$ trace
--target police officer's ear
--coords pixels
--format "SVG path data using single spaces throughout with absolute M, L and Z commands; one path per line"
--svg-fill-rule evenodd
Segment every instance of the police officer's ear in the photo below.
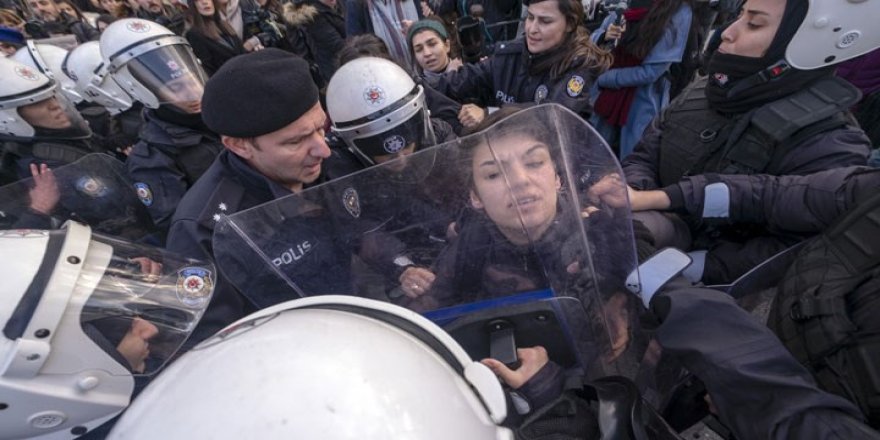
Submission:
M 223 135 L 221 137 L 221 141 L 225 147 L 235 154 L 246 160 L 252 158 L 254 147 L 252 139 L 240 138 Z

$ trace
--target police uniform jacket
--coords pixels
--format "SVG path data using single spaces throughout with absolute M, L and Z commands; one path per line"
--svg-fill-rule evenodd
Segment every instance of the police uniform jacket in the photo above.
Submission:
M 809 126 L 800 131 L 808 133 L 785 148 L 775 147 L 763 140 L 746 144 L 746 140 L 763 139 L 758 136 L 750 138 L 743 136 L 727 150 L 711 149 L 712 142 L 726 142 L 735 135 L 731 133 L 740 128 L 738 115 L 724 116 L 709 107 L 702 89 L 705 85 L 704 79 L 685 90 L 646 130 L 635 151 L 624 160 L 622 165 L 629 185 L 638 190 L 664 189 L 676 206 L 682 206 L 682 200 L 694 200 L 693 185 L 677 185 L 681 179 L 690 176 L 704 175 L 713 182 L 732 174 L 741 175 L 730 182 L 737 194 L 764 192 L 767 181 L 761 174 L 776 176 L 805 175 L 835 168 L 866 164 L 871 144 L 863 131 L 854 125 L 845 124 L 812 134 Z M 713 225 L 684 214 L 683 219 L 690 223 L 696 249 L 708 249 L 702 281 L 712 284 L 729 282 L 769 257 L 802 239 L 804 235 L 769 227 L 765 224 L 738 224 Z M 793 197 L 776 201 L 790 207 L 793 215 L 808 215 Z M 765 152 L 768 156 L 753 170 L 743 164 Z M 747 155 L 740 154 L 747 147 L 752 148 Z M 738 162 L 728 159 L 738 154 Z
M 827 170 L 807 175 L 774 176 L 770 175 L 719 175 L 717 181 L 711 181 L 705 175 L 689 176 L 669 188 L 682 194 L 681 200 L 674 196 L 672 209 L 683 209 L 690 215 L 699 218 L 705 213 L 717 212 L 716 218 L 732 222 L 762 223 L 774 228 L 807 233 L 817 233 L 823 231 L 842 214 L 856 207 L 859 203 L 875 193 L 880 186 L 880 168 L 854 166 Z M 719 200 L 712 195 L 712 191 L 722 186 L 728 197 Z M 710 185 L 715 185 L 714 189 L 705 189 Z
M 126 162 L 128 172 L 140 199 L 148 209 L 157 227 L 161 230 L 167 230 L 176 208 L 186 192 L 208 168 L 223 148 L 218 136 L 206 130 L 199 130 L 183 126 L 158 118 L 154 110 L 148 110 L 144 113 L 145 123 L 140 135 L 140 141 L 135 144 Z
M 181 200 L 172 220 L 168 236 L 167 249 L 185 256 L 210 261 L 214 261 L 214 250 L 212 242 L 212 235 L 216 224 L 222 214 L 231 214 L 291 194 L 289 190 L 267 179 L 255 171 L 231 152 L 223 150 L 200 179 Z M 204 316 L 190 339 L 192 345 L 205 338 L 245 315 L 250 310 L 245 300 L 231 284 L 221 276 L 217 276 L 214 296 Z
M 589 95 L 596 73 L 591 69 L 580 64 L 556 78 L 551 78 L 549 71 L 537 76 L 530 75 L 528 71 L 528 59 L 531 55 L 526 51 L 524 41 L 521 39 L 510 42 L 500 43 L 494 55 L 478 63 L 465 64 L 456 71 L 445 74 L 437 83 L 437 90 L 460 102 L 477 102 L 481 107 L 492 106 L 498 107 L 510 103 L 558 103 L 583 116 L 589 116 L 592 110 Z
M 73 162 L 89 154 L 103 151 L 103 149 L 92 143 L 90 139 L 48 138 L 42 139 L 18 139 L 0 140 L 0 159 L 2 163 L 0 167 L 0 185 L 8 184 L 17 180 L 31 177 L 30 164 L 45 164 L 54 169 Z

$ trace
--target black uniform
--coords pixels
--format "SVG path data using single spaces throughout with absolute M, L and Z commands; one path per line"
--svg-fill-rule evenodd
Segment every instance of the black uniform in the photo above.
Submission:
M 145 123 L 140 136 L 140 140 L 134 147 L 127 161 L 128 172 L 141 200 L 147 207 L 157 227 L 164 231 L 169 227 L 172 215 L 186 192 L 208 168 L 223 148 L 218 136 L 203 126 L 197 114 L 188 121 L 181 115 L 174 115 L 170 110 L 145 110 Z M 172 118 L 178 118 L 187 125 L 168 121 Z
M 85 134 L 67 135 L 65 130 L 48 130 L 38 128 L 36 135 L 32 138 L 12 138 L 0 139 L 2 143 L 2 151 L 0 151 L 0 185 L 8 184 L 17 180 L 31 177 L 30 164 L 45 164 L 53 169 L 76 161 L 91 153 L 101 152 L 102 148 L 92 143 L 90 139 L 91 133 Z
M 529 68 L 540 55 L 532 56 L 527 51 L 522 39 L 499 44 L 494 55 L 476 64 L 466 64 L 454 72 L 445 73 L 437 85 L 437 90 L 460 102 L 476 101 L 480 106 L 500 106 L 510 103 L 558 103 L 581 115 L 589 116 L 592 109 L 590 102 L 589 91 L 597 75 L 595 71 L 582 65 L 577 65 L 557 78 L 551 78 L 549 71 L 533 75 L 529 73 Z
M 257 172 L 230 151 L 224 150 L 201 178 L 182 199 L 174 215 L 168 235 L 167 249 L 178 254 L 207 261 L 216 259 L 212 237 L 216 225 L 223 213 L 229 215 L 292 194 L 288 189 L 273 182 Z M 188 342 L 191 346 L 250 312 L 253 308 L 230 282 L 218 274 L 213 299 L 208 309 Z M 300 250 L 296 250 L 296 255 L 284 256 L 286 252 L 299 246 L 306 251 L 304 244 L 309 237 L 292 237 L 303 233 L 294 228 L 287 232 L 285 237 L 276 241 L 281 246 L 271 258 L 280 262 L 279 266 L 284 266 L 296 256 L 302 256 Z M 317 257 L 313 269 L 320 270 L 326 263 Z M 318 244 L 313 240 L 308 244 L 319 248 Z M 321 224 L 317 218 L 314 224 Z
M 706 96 L 704 79 L 683 92 L 646 130 L 634 152 L 622 162 L 628 185 L 640 190 L 665 189 L 674 206 L 684 206 L 684 200 L 693 200 L 692 187 L 677 185 L 680 180 L 689 176 L 706 175 L 713 182 L 720 181 L 720 176 L 741 175 L 750 183 L 752 192 L 763 192 L 763 174 L 778 176 L 808 174 L 839 167 L 866 164 L 870 146 L 868 138 L 859 128 L 851 124 L 846 112 L 847 98 L 857 95 L 842 80 L 822 79 L 793 94 L 757 107 L 745 113 L 729 114 L 714 110 Z M 684 217 L 694 237 L 693 249 L 708 249 L 702 281 L 711 284 L 728 283 L 771 256 L 802 239 L 804 235 L 759 224 L 715 224 L 700 218 Z

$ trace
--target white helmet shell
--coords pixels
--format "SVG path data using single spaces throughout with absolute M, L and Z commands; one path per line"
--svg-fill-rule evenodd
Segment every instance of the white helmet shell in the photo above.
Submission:
M 76 104 L 83 101 L 82 95 L 77 91 L 75 81 L 67 76 L 62 68 L 64 61 L 68 54 L 68 51 L 60 47 L 54 45 L 37 43 L 32 40 L 28 40 L 26 45 L 19 49 L 12 57 L 17 61 L 35 68 L 48 77 L 56 81 L 60 86 L 62 91 L 68 100 Z
M 87 226 L 70 223 L 65 234 L 52 236 L 46 231 L 0 231 L 0 256 L 3 262 L 5 299 L 0 304 L 0 323 L 4 324 L 3 334 L 0 338 L 0 403 L 7 407 L 0 413 L 0 438 L 28 438 L 46 435 L 53 432 L 72 438 L 100 425 L 117 414 L 128 404 L 134 385 L 132 374 L 91 341 L 80 328 L 80 311 L 93 291 L 97 277 L 86 273 L 89 268 L 106 267 L 112 253 L 111 247 L 90 242 L 91 233 Z M 80 369 L 78 374 L 61 373 L 72 369 Z M 22 312 L 23 307 L 32 307 L 28 314 Z M 43 274 L 42 269 L 48 266 L 51 270 Z M 43 282 L 43 289 L 32 289 Z M 78 434 L 72 434 L 71 430 L 83 430 Z
M 117 83 L 134 99 L 142 103 L 149 108 L 158 108 L 164 101 L 149 85 L 144 83 L 133 75 L 129 63 L 144 54 L 173 46 L 184 47 L 193 61 L 193 69 L 198 70 L 192 74 L 199 76 L 203 84 L 205 76 L 200 67 L 194 60 L 189 44 L 186 39 L 175 34 L 168 29 L 154 22 L 136 18 L 117 20 L 109 25 L 102 34 L 100 40 L 100 48 L 102 56 L 107 64 L 107 69 Z
M 56 82 L 32 67 L 21 63 L 10 58 L 0 57 L 0 135 L 8 135 L 18 137 L 32 137 L 36 130 L 18 114 L 17 108 L 23 106 L 36 103 L 55 96 L 57 91 Z
M 132 99 L 115 81 L 107 72 L 107 66 L 101 54 L 100 45 L 97 41 L 89 41 L 78 46 L 70 51 L 63 67 L 68 76 L 75 81 L 77 89 L 87 101 L 96 103 L 106 108 L 113 114 L 129 109 L 133 103 Z
M 339 68 L 330 80 L 327 89 L 327 109 L 336 133 L 347 141 L 384 132 L 410 119 L 425 107 L 424 92 L 400 66 L 386 59 L 371 57 L 364 57 L 350 61 Z
M 232 325 L 178 359 L 142 393 L 116 425 L 109 438 L 229 438 L 388 439 L 513 439 L 511 431 L 498 425 L 506 416 L 504 396 L 498 380 L 487 367 L 471 360 L 452 338 L 424 317 L 394 305 L 356 297 L 322 296 L 288 302 L 262 310 Z
M 786 59 L 793 67 L 804 70 L 815 69 L 839 63 L 872 51 L 880 46 L 880 28 L 875 23 L 880 14 L 880 5 L 877 1 L 857 0 L 810 0 L 807 14 L 803 22 L 787 47 Z
M 51 231 L 17 230 L 0 230 L 0 267 L 3 272 L 3 298 L 0 307 L 0 438 L 72 438 L 85 434 L 116 415 L 127 406 L 134 388 L 134 374 L 154 374 L 173 356 L 192 331 L 209 303 L 213 290 L 213 266 L 202 266 L 196 261 L 144 246 L 92 233 L 88 226 L 67 222 L 64 229 Z

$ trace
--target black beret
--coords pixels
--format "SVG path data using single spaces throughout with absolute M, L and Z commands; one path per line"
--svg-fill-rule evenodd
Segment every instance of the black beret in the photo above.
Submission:
M 269 48 L 235 57 L 223 64 L 207 82 L 202 100 L 202 119 L 211 130 L 222 135 L 241 138 L 255 137 L 277 131 L 298 119 L 318 102 L 318 90 L 311 75 L 308 63 L 300 57 L 279 49 Z

